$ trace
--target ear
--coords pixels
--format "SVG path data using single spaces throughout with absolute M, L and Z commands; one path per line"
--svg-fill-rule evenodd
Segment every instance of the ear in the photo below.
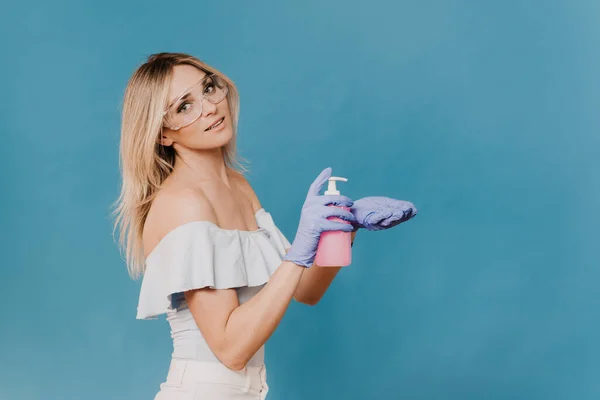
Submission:
M 167 136 L 163 135 L 162 134 L 159 140 L 158 139 L 159 144 L 160 144 L 167 147 L 172 146 L 173 142 L 173 140 Z

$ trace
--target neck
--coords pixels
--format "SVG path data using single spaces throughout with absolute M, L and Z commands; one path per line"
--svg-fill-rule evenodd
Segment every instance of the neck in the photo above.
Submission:
M 177 149 L 178 156 L 176 158 L 173 172 L 182 177 L 189 177 L 193 182 L 197 182 L 201 180 L 220 180 L 229 186 L 229 180 L 227 174 L 227 168 L 224 160 L 222 148 L 209 149 L 205 150 L 181 149 Z

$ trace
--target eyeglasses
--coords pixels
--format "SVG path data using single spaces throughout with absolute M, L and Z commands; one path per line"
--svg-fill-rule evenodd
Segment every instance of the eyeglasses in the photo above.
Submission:
M 165 110 L 163 115 L 165 122 L 164 126 L 172 130 L 178 130 L 191 124 L 197 120 L 202 115 L 202 103 L 204 98 L 214 104 L 221 102 L 226 96 L 228 92 L 228 87 L 223 79 L 214 74 L 210 74 L 191 87 L 182 95 L 170 104 Z

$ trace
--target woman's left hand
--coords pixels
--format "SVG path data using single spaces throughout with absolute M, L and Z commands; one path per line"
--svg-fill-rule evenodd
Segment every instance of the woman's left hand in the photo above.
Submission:
M 357 221 L 353 223 L 355 232 L 360 228 L 364 228 L 370 231 L 385 230 L 393 227 L 414 217 L 418 212 L 416 207 L 410 202 L 386 197 L 374 196 L 355 200 L 351 210 Z

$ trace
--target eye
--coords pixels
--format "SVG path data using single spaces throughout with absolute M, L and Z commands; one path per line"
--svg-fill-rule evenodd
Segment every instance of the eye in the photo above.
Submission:
M 178 106 L 177 111 L 178 114 L 184 112 L 182 113 L 186 113 L 190 111 L 193 106 L 193 104 L 189 102 L 184 102 Z
M 206 94 L 209 94 L 213 92 L 214 90 L 214 85 L 211 81 L 211 83 L 208 83 L 204 90 L 205 95 Z

